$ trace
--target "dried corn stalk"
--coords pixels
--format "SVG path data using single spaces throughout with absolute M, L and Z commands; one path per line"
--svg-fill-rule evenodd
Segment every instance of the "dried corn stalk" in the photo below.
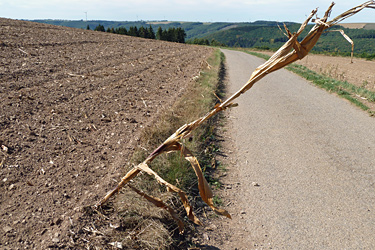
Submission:
M 180 151 L 191 164 L 197 176 L 200 195 L 205 202 L 218 214 L 231 218 L 228 212 L 223 209 L 216 208 L 212 202 L 213 194 L 204 176 L 197 160 L 187 148 L 180 141 L 190 135 L 190 133 L 202 123 L 218 113 L 228 108 L 235 106 L 233 101 L 252 87 L 258 81 L 268 74 L 284 67 L 292 63 L 305 57 L 318 41 L 322 33 L 327 29 L 335 25 L 341 21 L 357 13 L 365 8 L 375 8 L 375 1 L 368 1 L 347 11 L 328 22 L 327 20 L 335 3 L 331 4 L 322 18 L 317 18 L 312 20 L 315 24 L 306 37 L 299 43 L 297 39 L 312 18 L 318 12 L 314 9 L 309 16 L 296 33 L 291 33 L 285 25 L 284 26 L 287 35 L 289 39 L 270 59 L 255 70 L 246 84 L 241 89 L 219 105 L 216 105 L 213 110 L 202 117 L 192 122 L 181 127 L 165 141 L 141 163 L 129 171 L 121 180 L 115 189 L 110 192 L 99 202 L 99 206 L 103 205 L 109 198 L 115 194 L 135 176 L 142 171 L 153 176 L 161 185 L 165 185 L 168 191 L 177 193 L 180 197 L 187 213 L 188 217 L 196 224 L 202 224 L 196 216 L 195 216 L 189 203 L 185 192 L 164 180 L 149 167 L 154 158 L 164 153 L 175 151 Z M 182 233 L 182 222 L 171 208 L 165 205 L 160 199 L 149 196 L 136 189 L 132 189 L 159 207 L 165 208 L 178 223 L 180 231 Z
M 349 36 L 346 35 L 344 31 L 340 29 L 341 30 L 331 30 L 327 32 L 340 32 L 343 37 L 350 43 L 352 47 L 351 54 L 351 63 L 353 63 L 354 49 L 354 43 Z

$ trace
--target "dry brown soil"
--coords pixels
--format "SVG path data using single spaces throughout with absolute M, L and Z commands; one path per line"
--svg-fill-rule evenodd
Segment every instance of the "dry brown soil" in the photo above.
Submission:
M 354 29 L 363 29 L 366 25 L 368 23 L 342 23 L 339 25 L 345 28 Z
M 84 235 L 83 226 L 88 227 L 95 235 L 95 222 L 82 220 L 85 207 L 94 204 L 117 184 L 132 153 L 138 145 L 139 138 L 143 129 L 154 122 L 162 110 L 167 110 L 180 94 L 193 82 L 192 78 L 198 74 L 202 61 L 212 53 L 211 49 L 203 47 L 141 39 L 99 32 L 73 29 L 6 19 L 0 19 L 0 200 L 0 249 L 35 249 L 64 248 L 79 249 L 85 247 L 79 234 Z M 97 247 L 107 249 L 109 244 Z

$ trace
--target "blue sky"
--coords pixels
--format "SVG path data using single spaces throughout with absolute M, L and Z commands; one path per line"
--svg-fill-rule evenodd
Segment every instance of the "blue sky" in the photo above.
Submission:
M 115 20 L 119 21 L 150 20 L 189 21 L 214 22 L 222 21 L 227 22 L 253 22 L 259 20 L 303 22 L 312 9 L 319 7 L 319 13 L 321 17 L 332 1 L 328 0 L 213 0 L 135 0 L 131 1 L 123 0 L 20 0 L 0 0 L 0 17 L 16 19 L 55 19 L 76 20 L 85 19 L 87 14 L 88 20 Z M 360 1 L 356 0 L 337 0 L 331 16 L 335 16 L 345 11 L 350 8 L 365 2 L 365 0 Z M 344 22 L 375 22 L 375 9 L 367 9 Z

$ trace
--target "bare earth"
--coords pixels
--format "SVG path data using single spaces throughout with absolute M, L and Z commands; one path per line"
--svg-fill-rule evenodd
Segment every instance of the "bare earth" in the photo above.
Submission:
M 207 231 L 200 243 L 203 249 L 241 250 L 248 249 L 375 249 L 375 240 L 373 236 L 375 221 L 375 126 L 374 119 L 346 101 L 313 86 L 301 78 L 285 70 L 281 70 L 267 76 L 246 93 L 238 99 L 239 106 L 228 113 L 228 131 L 222 134 L 225 141 L 223 152 L 228 156 L 223 158 L 228 170 L 224 173 L 220 179 L 224 186 L 223 197 L 223 205 L 232 215 L 232 220 L 220 218 L 208 225 L 215 231 Z M 249 79 L 251 72 L 264 61 L 241 52 L 225 50 L 230 95 L 238 89 Z
M 83 207 L 94 204 L 117 184 L 129 157 L 137 146 L 142 129 L 151 124 L 162 110 L 168 109 L 199 72 L 202 62 L 213 51 L 209 48 L 134 38 L 91 31 L 73 29 L 5 19 L 0 19 L 0 212 L 0 249 L 40 249 L 57 248 L 86 249 L 86 245 L 82 243 L 85 233 L 82 229 L 85 225 L 93 229 L 95 221 L 82 221 Z M 108 245 L 95 245 L 104 249 L 112 247 Z
M 363 29 L 366 25 L 366 23 L 342 23 L 339 25 L 345 27 L 343 28 L 358 29 Z

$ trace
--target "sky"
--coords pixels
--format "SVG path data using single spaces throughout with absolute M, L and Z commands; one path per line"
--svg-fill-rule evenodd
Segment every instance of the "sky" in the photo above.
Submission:
M 125 0 L 14 0 L 0 0 L 0 17 L 15 19 L 52 19 L 75 20 L 98 20 L 128 21 L 151 20 L 185 21 L 214 22 L 253 22 L 259 20 L 277 21 L 282 22 L 290 21 L 302 23 L 314 8 L 318 8 L 318 17 L 322 16 L 333 0 L 135 0 L 131 1 Z M 335 0 L 336 4 L 330 17 L 334 17 L 355 6 L 364 3 L 365 0 L 360 1 L 356 0 Z M 344 21 L 347 22 L 375 22 L 375 9 L 367 9 Z

